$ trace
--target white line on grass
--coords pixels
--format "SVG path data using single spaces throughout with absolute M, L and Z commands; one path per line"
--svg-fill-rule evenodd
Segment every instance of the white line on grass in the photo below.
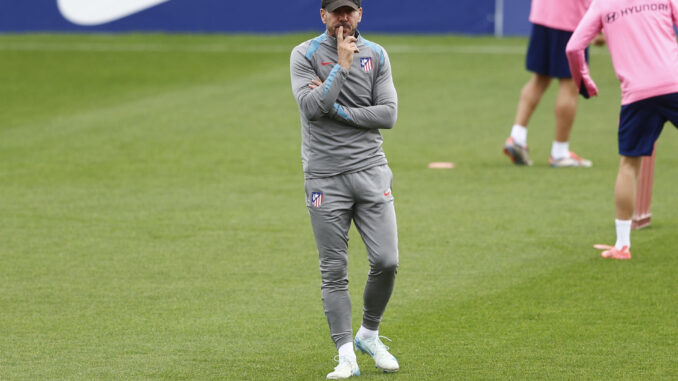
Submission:
M 125 44 L 100 42 L 80 43 L 72 43 L 18 42 L 0 41 L 0 50 L 7 51 L 26 51 L 101 52 L 147 52 L 170 53 L 175 52 L 198 53 L 257 53 L 261 54 L 280 53 L 289 53 L 293 47 L 264 45 L 256 46 L 230 46 L 223 44 L 180 46 L 157 44 Z M 526 51 L 526 46 L 476 45 L 409 45 L 400 44 L 386 46 L 388 52 L 396 54 L 469 54 L 504 55 L 524 55 Z M 603 49 L 591 50 L 591 54 L 608 54 Z
M 424 46 L 410 45 L 392 45 L 387 47 L 388 53 L 411 54 L 447 54 L 451 53 L 458 54 L 479 54 L 502 55 L 525 54 L 526 47 L 522 46 L 510 46 L 488 45 L 428 45 Z
M 289 52 L 292 48 L 264 46 L 256 47 L 245 47 L 239 46 L 234 48 L 224 45 L 208 45 L 176 46 L 157 44 L 140 44 L 98 43 L 62 43 L 20 42 L 0 42 L 0 50 L 13 51 L 43 51 L 106 52 L 169 52 L 222 53 L 230 52 L 243 53 L 272 53 Z

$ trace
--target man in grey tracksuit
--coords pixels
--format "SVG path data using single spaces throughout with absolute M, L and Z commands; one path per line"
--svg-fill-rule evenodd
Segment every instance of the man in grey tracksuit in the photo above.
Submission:
M 383 140 L 379 129 L 392 129 L 397 119 L 397 96 L 393 83 L 388 55 L 382 47 L 363 38 L 356 29 L 363 15 L 359 0 L 321 0 L 321 18 L 328 28 L 325 33 L 294 48 L 291 55 L 291 79 L 293 92 L 300 110 L 302 130 L 302 162 L 305 179 L 306 201 L 318 249 L 322 279 L 322 298 L 332 337 L 339 352 L 339 364 L 327 378 L 346 378 L 359 373 L 352 341 L 358 350 L 370 354 L 379 368 L 388 372 L 398 371 L 399 365 L 378 337 L 379 324 L 393 289 L 398 263 L 397 230 L 392 190 L 392 175 L 382 148 Z M 351 322 L 351 304 L 348 289 L 348 235 L 352 219 L 368 250 L 370 270 L 364 293 L 364 304 L 362 325 L 354 340 Z

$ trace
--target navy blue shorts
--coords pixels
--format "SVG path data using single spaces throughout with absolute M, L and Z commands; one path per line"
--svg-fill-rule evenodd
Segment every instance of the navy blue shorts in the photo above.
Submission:
M 664 124 L 669 121 L 678 128 L 678 92 L 649 98 L 628 104 L 621 107 L 618 135 L 619 153 L 624 156 L 634 157 L 651 155 L 656 141 L 662 132 Z
M 572 78 L 568 61 L 566 54 L 566 46 L 573 32 L 565 31 L 551 28 L 536 24 L 532 24 L 532 29 L 526 59 L 526 67 L 529 71 L 554 78 Z M 588 47 L 586 50 L 586 59 L 588 63 Z

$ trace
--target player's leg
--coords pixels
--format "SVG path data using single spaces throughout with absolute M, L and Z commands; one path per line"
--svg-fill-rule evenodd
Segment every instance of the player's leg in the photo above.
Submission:
M 631 157 L 622 155 L 620 161 L 614 192 L 617 226 L 618 233 L 616 246 L 621 249 L 624 246 L 630 247 L 630 223 L 627 223 L 632 220 L 636 197 L 637 180 L 641 162 L 642 156 Z M 625 229 L 628 224 L 628 231 Z M 619 234 L 620 229 L 623 231 Z
M 357 364 L 356 357 L 352 344 L 352 324 L 351 303 L 348 287 L 348 236 L 352 215 L 352 206 L 353 202 L 346 187 L 343 176 L 336 176 L 328 179 L 312 179 L 306 180 L 306 201 L 318 250 L 320 264 L 322 297 L 325 314 L 329 324 L 331 337 L 339 353 L 339 364 L 334 371 L 328 374 L 328 378 L 346 378 L 360 373 Z
M 510 135 L 518 145 L 527 146 L 527 127 L 530 119 L 540 102 L 544 94 L 550 85 L 552 78 L 546 75 L 533 73 L 531 78 L 522 88 L 514 120 L 514 126 Z
M 554 167 L 589 167 L 592 165 L 591 161 L 581 158 L 573 152 L 569 151 L 569 143 L 571 131 L 574 123 L 578 102 L 578 90 L 574 82 L 571 78 L 560 78 L 559 83 L 554 112 L 556 125 L 555 134 L 555 139 L 552 145 L 551 154 L 549 160 L 550 165 Z
M 532 77 L 522 88 L 510 137 L 506 141 L 504 147 L 504 152 L 512 161 L 515 165 L 531 165 L 532 163 L 529 157 L 529 152 L 527 142 L 527 126 L 532 115 L 540 102 L 543 95 L 550 85 L 551 79 L 549 76 L 533 73 Z
M 514 125 L 524 126 L 526 129 L 530 119 L 541 100 L 545 92 L 548 88 L 552 80 L 550 76 L 534 73 L 530 79 L 524 86 L 521 91 L 519 100 L 514 121 Z M 526 141 L 522 142 L 526 144 Z
M 638 156 L 631 157 L 622 155 L 619 166 L 614 192 L 614 197 L 616 209 L 615 229 L 617 238 L 615 246 L 597 245 L 595 247 L 604 250 L 601 255 L 603 258 L 620 259 L 631 259 L 630 246 L 630 236 L 634 206 L 636 196 L 637 180 L 642 157 Z
M 630 235 L 637 185 L 637 180 L 642 156 L 651 156 L 655 143 L 660 134 L 667 119 L 661 109 L 660 97 L 654 97 L 622 106 L 620 114 L 618 135 L 619 153 L 621 157 L 614 191 L 616 211 L 615 225 L 617 236 L 617 240 L 614 246 L 598 245 L 595 247 L 606 250 L 601 254 L 604 258 L 621 259 L 631 259 L 630 246 L 631 246 Z
M 578 102 L 578 90 L 574 82 L 571 78 L 560 78 L 558 81 L 558 89 L 554 111 L 556 124 L 555 139 L 558 142 L 568 142 L 569 140 L 576 113 Z
M 577 87 L 572 78 L 566 53 L 566 46 L 572 35 L 571 32 L 551 29 L 550 34 L 551 47 L 550 54 L 550 74 L 558 79 L 558 90 L 554 109 L 555 123 L 555 138 L 552 144 L 551 154 L 549 158 L 549 164 L 553 167 L 588 167 L 592 165 L 591 161 L 581 158 L 569 150 L 569 143 L 577 109 L 579 92 Z M 588 50 L 586 50 L 586 58 L 588 61 Z
M 554 47 L 554 38 L 558 36 L 552 29 L 533 23 L 531 31 L 525 62 L 526 69 L 534 74 L 522 89 L 514 121 L 515 126 L 527 128 L 530 119 L 536 108 L 540 102 L 543 95 L 548 88 L 554 76 L 552 72 L 553 61 L 552 54 Z M 526 147 L 527 141 L 519 135 L 515 137 L 516 142 Z
M 552 76 L 550 72 L 551 61 L 550 54 L 552 44 L 552 31 L 544 26 L 533 24 L 531 31 L 526 57 L 526 69 L 534 74 L 522 88 L 510 136 L 505 142 L 503 151 L 515 165 L 532 165 L 529 156 L 527 141 L 527 127 L 531 117 L 541 100 L 544 93 L 550 85 Z
M 370 269 L 363 297 L 364 304 L 362 325 L 355 339 L 356 348 L 372 356 L 378 368 L 388 372 L 393 372 L 399 370 L 399 365 L 396 359 L 388 352 L 388 348 L 381 342 L 378 333 L 381 320 L 392 293 L 394 287 L 398 263 L 398 243 L 396 217 L 391 188 L 392 180 L 392 173 L 388 165 L 384 165 L 353 174 L 357 192 L 356 203 L 354 210 L 354 220 L 357 228 L 366 246 L 370 265 Z

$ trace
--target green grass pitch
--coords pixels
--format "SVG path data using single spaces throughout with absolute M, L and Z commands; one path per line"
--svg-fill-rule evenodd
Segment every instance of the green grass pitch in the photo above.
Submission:
M 300 157 L 300 122 L 289 81 L 289 54 L 293 46 L 315 34 L 277 36 L 145 35 L 0 35 L 0 380 L 318 380 L 331 370 L 335 353 L 321 305 L 317 254 L 305 205 Z M 678 175 L 678 131 L 668 124 L 658 145 L 651 227 L 632 234 L 634 260 L 623 262 L 602 260 L 592 243 L 614 243 L 612 192 L 618 164 L 616 136 L 620 94 L 606 48 L 592 48 L 592 71 L 600 89 L 600 98 L 581 102 L 571 141 L 573 150 L 595 163 L 591 169 L 550 169 L 547 163 L 554 131 L 552 109 L 556 89 L 551 88 L 531 121 L 529 138 L 534 167 L 513 167 L 500 151 L 512 123 L 519 91 L 529 75 L 523 68 L 526 39 L 368 35 L 389 51 L 399 98 L 399 120 L 394 130 L 384 132 L 386 153 L 393 170 L 400 243 L 400 265 L 396 288 L 381 328 L 403 369 L 395 375 L 381 375 L 367 356 L 359 355 L 364 380 L 669 379 L 677 377 L 678 313 L 678 226 L 676 182 Z M 354 329 L 358 329 L 367 264 L 361 237 L 351 230 L 350 273 Z M 453 161 L 456 169 L 427 170 L 430 161 Z

